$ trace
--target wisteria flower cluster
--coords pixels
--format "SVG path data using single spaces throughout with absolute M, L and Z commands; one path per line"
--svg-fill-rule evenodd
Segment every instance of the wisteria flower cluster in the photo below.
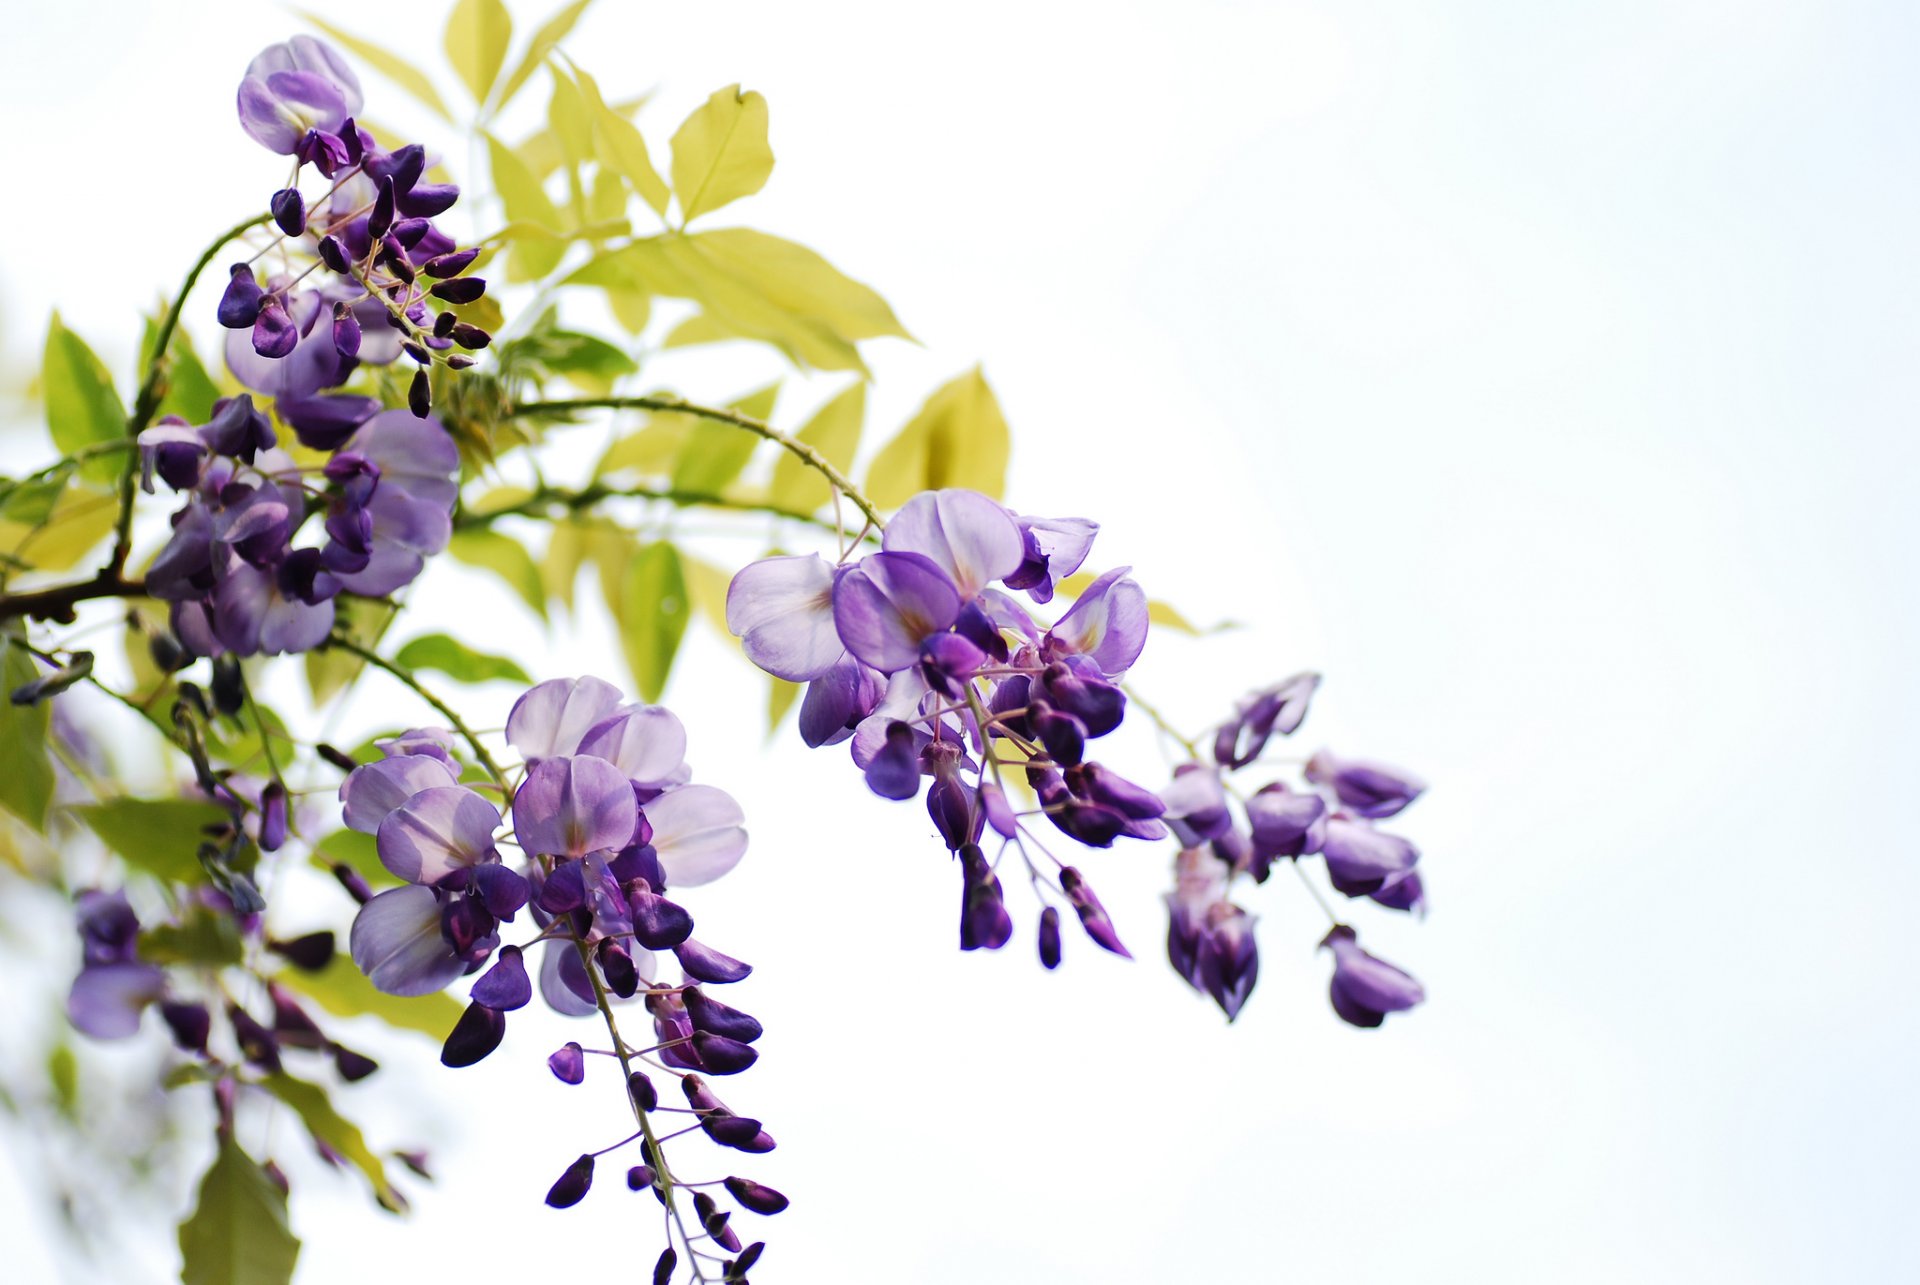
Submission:
M 349 938 L 353 959 L 379 989 L 397 995 L 426 995 L 477 972 L 465 1013 L 446 1040 L 441 1060 L 453 1067 L 472 1065 L 495 1051 L 505 1034 L 506 1014 L 531 1003 L 536 986 L 524 953 L 539 946 L 538 992 L 549 1007 L 565 1016 L 605 1016 L 615 1048 L 595 1050 L 619 1059 L 641 1130 L 575 1161 L 549 1193 L 549 1204 L 566 1207 L 585 1196 L 597 1158 L 628 1144 L 642 1144 L 628 1185 L 654 1191 L 668 1207 L 677 1180 L 647 1119 L 660 1108 L 656 1087 L 636 1061 L 678 1078 L 699 1129 L 718 1144 L 752 1154 L 775 1146 L 758 1121 L 728 1110 L 699 1077 L 737 1074 L 756 1062 L 760 1022 L 701 989 L 744 980 L 751 967 L 693 938 L 694 918 L 667 892 L 713 882 L 735 867 L 748 846 L 742 811 L 725 791 L 691 781 L 685 726 L 664 707 L 626 704 L 618 688 L 597 678 L 541 682 L 515 702 L 505 736 L 525 760 L 524 774 L 510 792 L 511 840 L 501 834 L 502 812 L 479 790 L 461 782 L 450 734 L 426 728 L 380 743 L 384 758 L 353 770 L 339 790 L 345 823 L 375 837 L 379 859 L 403 885 L 365 898 Z M 613 1003 L 642 998 L 655 1030 L 651 1044 L 629 1047 L 613 1025 Z M 704 1190 L 693 1197 L 704 1233 L 735 1254 L 742 1245 Z M 786 1205 L 779 1194 L 737 1176 L 725 1180 L 742 1206 L 766 1214 Z M 587 1049 L 572 1041 L 548 1060 L 555 1075 L 566 1083 L 582 1082 Z M 533 924 L 525 941 L 507 944 L 501 935 L 524 908 Z M 660 979 L 661 956 L 671 953 L 679 980 Z M 518 848 L 525 860 L 510 866 L 501 847 Z

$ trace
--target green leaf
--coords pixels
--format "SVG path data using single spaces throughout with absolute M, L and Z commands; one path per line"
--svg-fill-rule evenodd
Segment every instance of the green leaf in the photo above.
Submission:
M 73 1120 L 79 1096 L 79 1072 L 77 1059 L 71 1045 L 63 1039 L 51 1047 L 47 1057 L 46 1072 L 53 1091 L 55 1104 L 62 1116 Z
M 770 175 L 775 159 L 768 143 L 768 109 L 764 97 L 756 92 L 742 93 L 738 83 L 716 92 L 684 121 L 672 138 L 672 181 L 680 202 L 683 225 L 701 214 L 761 190 Z
M 403 1199 L 387 1178 L 383 1162 L 368 1146 L 361 1130 L 334 1109 L 325 1088 L 278 1071 L 262 1079 L 263 1086 L 298 1114 L 311 1136 L 358 1168 L 369 1181 L 376 1199 L 386 1209 L 397 1213 L 405 1207 Z
M 531 686 L 532 680 L 518 664 L 506 657 L 480 652 L 444 633 L 431 633 L 411 640 L 402 646 L 394 658 L 397 663 L 408 668 L 437 670 L 461 682 L 472 683 L 496 680 L 509 680 Z
M 532 75 L 558 43 L 569 33 L 591 0 L 576 0 L 537 29 L 520 61 L 500 89 L 497 106 L 504 107 Z
M 77 482 L 70 483 L 60 494 L 47 518 L 31 524 L 14 521 L 11 517 L 0 519 L 0 553 L 22 564 L 42 570 L 60 571 L 73 567 L 113 529 L 119 505 L 115 495 Z
M 978 366 L 932 393 L 912 420 L 878 454 L 870 466 L 865 489 L 871 500 L 883 507 L 897 506 L 921 491 L 949 487 L 966 487 L 999 499 L 1003 491 L 1010 444 L 1009 430 L 997 401 Z
M 50 321 L 43 356 L 41 377 L 49 428 L 55 446 L 68 456 L 95 444 L 117 440 L 126 434 L 127 418 L 107 369 L 82 338 L 67 329 L 56 311 Z M 89 460 L 81 466 L 85 476 L 102 483 L 115 481 L 124 461 L 115 454 Z
M 652 163 L 644 137 L 633 123 L 622 113 L 606 104 L 593 78 L 585 72 L 577 72 L 579 86 L 590 106 L 596 155 L 605 169 L 618 173 L 637 194 L 661 217 L 665 217 L 669 199 L 669 190 Z
M 226 812 L 214 804 L 182 799 L 144 799 L 130 797 L 73 807 L 72 811 L 104 844 L 133 866 L 166 881 L 197 884 L 206 878 L 196 854 L 200 844 L 208 838 L 207 827 L 223 827 L 231 822 Z
M 45 523 L 51 516 L 74 466 L 68 463 L 44 478 L 12 484 L 0 502 L 0 516 L 9 522 L 29 529 Z
M 630 560 L 622 576 L 616 613 L 623 652 L 643 700 L 651 702 L 659 700 L 689 619 L 689 602 L 679 556 L 672 543 L 657 541 L 643 546 Z
M 171 339 L 162 382 L 162 395 L 156 409 L 158 415 L 176 414 L 193 424 L 205 423 L 211 416 L 213 403 L 220 397 L 220 391 L 195 351 L 190 337 L 183 327 L 176 327 Z M 144 328 L 138 369 L 145 370 L 158 337 L 159 319 L 149 317 Z
M 567 224 L 545 191 L 540 180 L 519 156 L 490 134 L 486 134 L 492 176 L 507 216 L 513 223 L 530 225 L 555 235 L 552 241 L 524 237 L 513 239 L 509 255 L 509 278 L 517 280 L 536 280 L 551 272 L 565 254 L 567 244 L 558 237 Z
M 183 921 L 177 924 L 161 924 L 140 933 L 138 952 L 143 961 L 162 965 L 189 964 L 219 967 L 240 964 L 243 958 L 242 944 L 232 917 L 197 905 L 187 911 Z
M 334 1015 L 342 1017 L 373 1016 L 396 1028 L 417 1031 L 442 1041 L 460 1018 L 463 1006 L 444 991 L 416 997 L 396 996 L 379 991 L 344 953 L 337 954 L 321 972 L 313 973 L 291 967 L 275 975 L 275 981 L 306 996 Z
M 305 674 L 315 705 L 322 707 L 365 670 L 367 664 L 361 658 L 342 648 L 316 648 L 304 655 Z M 336 630 L 365 647 L 375 646 L 398 609 L 379 601 L 348 595 L 336 597 Z
M 745 228 L 726 228 L 689 235 L 704 254 L 785 312 L 821 323 L 841 338 L 851 341 L 886 336 L 912 339 L 884 299 L 871 288 L 848 277 L 813 250 L 792 241 Z
M 291 1281 L 301 1245 L 288 1225 L 286 1196 L 228 1135 L 222 1135 L 214 1161 L 202 1179 L 195 1211 L 179 1228 L 179 1242 L 183 1258 L 182 1285 L 284 1285 Z
M 304 10 L 295 10 L 309 22 L 341 43 L 450 124 L 456 124 L 452 114 L 426 75 L 403 59 L 364 39 L 353 35 Z
M 444 46 L 448 59 L 478 103 L 484 103 L 504 61 L 512 30 L 511 17 L 501 0 L 458 0 L 450 14 L 444 34 Z
M 675 490 L 704 495 L 719 494 L 738 477 L 753 453 L 764 439 L 737 427 L 694 416 L 695 420 L 676 456 L 671 477 Z M 777 381 L 728 403 L 729 407 L 762 422 L 772 414 L 780 385 Z
M 547 618 L 544 586 L 538 568 L 529 552 L 517 541 L 503 534 L 489 530 L 475 529 L 455 532 L 446 551 L 460 562 L 494 572 L 545 622 Z
M 350 829 L 341 829 L 322 838 L 313 845 L 311 864 L 320 869 L 330 871 L 335 864 L 344 864 L 352 868 L 376 888 L 397 884 L 401 881 L 379 860 L 375 836 Z
M 824 405 L 797 434 L 799 441 L 813 447 L 844 474 L 850 471 L 861 437 L 865 411 L 865 384 L 856 381 Z M 821 474 L 789 451 L 782 451 L 776 461 L 768 499 L 774 506 L 798 513 L 813 513 L 832 501 L 832 490 Z

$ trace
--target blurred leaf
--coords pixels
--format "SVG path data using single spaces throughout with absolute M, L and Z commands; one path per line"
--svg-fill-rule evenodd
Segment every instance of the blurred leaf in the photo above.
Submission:
M 700 558 L 683 552 L 681 556 L 683 574 L 692 604 L 720 636 L 731 644 L 735 641 L 726 623 L 726 598 L 731 580 L 731 573 Z
M 539 383 L 562 375 L 594 395 L 605 395 L 619 377 L 638 371 L 637 363 L 619 346 L 593 335 L 559 328 L 556 309 L 548 308 L 524 334 L 502 345 L 498 358 L 504 368 L 509 368 Z
M 18 482 L 9 487 L 0 503 L 0 515 L 9 523 L 30 529 L 43 523 L 50 517 L 74 467 L 69 463 L 43 478 Z
M 261 1082 L 265 1088 L 298 1114 L 312 1137 L 358 1168 L 368 1180 L 377 1201 L 389 1211 L 398 1212 L 405 1207 L 404 1201 L 389 1181 L 382 1161 L 367 1144 L 361 1130 L 337 1112 L 324 1088 L 279 1071 L 265 1076 Z
M 201 1181 L 195 1210 L 180 1227 L 178 1237 L 183 1259 L 182 1285 L 284 1285 L 291 1281 L 301 1245 L 288 1226 L 286 1196 L 267 1176 L 262 1167 L 238 1147 L 230 1135 L 222 1135 L 214 1161 Z
M 654 414 L 647 417 L 640 429 L 613 441 L 596 466 L 596 478 L 626 470 L 647 474 L 665 474 L 680 453 L 694 426 L 693 417 L 679 414 Z
M 547 618 L 544 586 L 538 568 L 529 552 L 516 540 L 497 532 L 481 529 L 455 532 L 446 551 L 460 562 L 494 572 L 545 622 Z
M 308 650 L 303 659 L 304 669 L 310 691 L 316 706 L 325 705 L 364 670 L 365 662 L 350 652 L 336 648 Z M 335 599 L 336 609 L 335 630 L 361 645 L 370 648 L 376 645 L 397 610 L 384 603 L 351 595 L 341 595 Z
M 462 1005 L 444 991 L 415 997 L 389 995 L 378 990 L 343 951 L 335 955 L 324 970 L 314 973 L 295 968 L 283 969 L 274 979 L 317 1003 L 328 1012 L 341 1017 L 373 1016 L 396 1028 L 417 1031 L 442 1041 L 461 1016 Z
M 163 393 L 156 410 L 157 415 L 178 415 L 191 424 L 204 424 L 211 418 L 213 404 L 222 394 L 195 351 L 190 337 L 184 327 L 177 327 L 172 335 L 162 387 Z M 137 369 L 144 371 L 151 358 L 153 348 L 158 339 L 159 319 L 149 317 L 145 324 Z
M 44 832 L 47 808 L 52 794 L 54 777 L 47 744 L 51 707 L 45 703 L 22 707 L 0 699 L 0 804 L 38 832 Z M 0 671 L 7 693 L 37 677 L 39 672 L 25 647 L 10 637 L 0 638 Z
M 542 566 L 542 574 L 549 592 L 571 612 L 574 606 L 574 591 L 581 567 L 590 562 L 596 565 L 601 582 L 602 597 L 609 611 L 617 616 L 620 580 L 637 547 L 634 537 L 602 517 L 556 523 Z
M 508 219 L 514 224 L 530 224 L 557 237 L 552 242 L 522 237 L 513 240 L 509 256 L 509 280 L 534 280 L 544 277 L 556 267 L 565 253 L 566 245 L 558 237 L 567 224 L 546 193 L 540 180 L 515 153 L 490 134 L 486 134 L 492 175 Z
M 735 426 L 698 417 L 688 417 L 695 419 L 675 459 L 671 478 L 674 489 L 700 495 L 718 495 L 737 478 L 763 439 Z M 728 407 L 763 422 L 772 414 L 779 388 L 778 380 L 728 403 Z
M 679 199 L 683 226 L 701 214 L 761 190 L 770 175 L 775 159 L 768 143 L 768 109 L 764 97 L 755 91 L 742 93 L 738 83 L 716 92 L 684 121 L 672 138 L 672 181 Z
M 397 663 L 408 668 L 436 670 L 462 682 L 471 683 L 498 680 L 509 680 L 531 686 L 532 680 L 518 664 L 506 657 L 480 652 L 446 634 L 432 633 L 412 639 L 402 646 L 394 658 Z
M 769 674 L 770 685 L 768 703 L 768 730 L 770 734 L 777 730 L 803 689 L 802 685 Z
M 311 864 L 320 869 L 330 871 L 334 864 L 343 864 L 352 868 L 377 889 L 401 882 L 380 860 L 374 835 L 343 828 L 323 837 L 314 844 Z
M 178 924 L 162 923 L 142 932 L 139 937 L 139 956 L 144 961 L 162 965 L 187 964 L 213 966 L 237 965 L 242 962 L 243 950 L 238 931 L 231 916 L 197 904 L 189 907 Z
M 34 524 L 24 524 L 8 518 L 0 520 L 0 553 L 37 569 L 55 571 L 70 569 L 99 544 L 114 527 L 119 505 L 115 495 L 75 483 L 62 491 L 49 516 Z
M 66 328 L 56 310 L 50 321 L 44 350 L 41 379 L 48 424 L 53 442 L 63 455 L 72 455 L 91 445 L 116 440 L 126 435 L 127 418 L 107 369 L 81 337 Z M 119 455 L 107 455 L 87 461 L 81 466 L 84 474 L 97 482 L 112 482 L 118 477 L 123 461 Z
M 932 393 L 912 420 L 877 455 L 870 466 L 865 491 L 880 507 L 896 507 L 921 491 L 964 486 L 997 498 L 1002 495 L 1010 446 L 1009 430 L 997 401 L 978 366 Z
M 850 472 L 862 432 L 865 410 L 865 384 L 856 381 L 826 403 L 798 433 L 798 441 L 813 447 L 844 474 Z M 768 499 L 774 506 L 798 513 L 814 513 L 832 500 L 832 489 L 819 472 L 791 452 L 782 449 L 775 465 Z
M 48 1052 L 46 1070 L 49 1082 L 54 1092 L 55 1104 L 61 1115 L 70 1119 L 74 1117 L 79 1088 L 78 1065 L 72 1046 L 62 1038 Z
M 449 61 L 479 104 L 485 102 L 504 61 L 512 30 L 512 19 L 501 0 L 457 0 L 450 14 L 444 33 L 444 47 Z
M 575 0 L 537 29 L 519 63 L 503 83 L 499 93 L 497 106 L 503 107 L 511 100 L 553 49 L 570 31 L 589 4 L 591 0 Z
M 624 218 L 628 199 L 627 190 L 620 177 L 608 169 L 602 168 L 597 170 L 587 204 L 587 219 L 595 223 L 609 222 Z
M 576 72 L 579 86 L 590 110 L 595 153 L 604 169 L 616 173 L 661 217 L 665 217 L 669 200 L 669 190 L 652 163 L 644 137 L 623 112 L 606 104 L 594 78 L 585 72 Z
M 689 601 L 679 555 L 671 543 L 657 541 L 641 547 L 628 563 L 622 578 L 616 613 L 622 649 L 643 700 L 650 702 L 660 699 L 689 618 Z
M 196 854 L 200 844 L 208 839 L 208 829 L 230 825 L 228 813 L 214 804 L 185 799 L 142 799 L 129 797 L 73 807 L 72 812 L 108 847 L 134 867 L 175 884 L 203 882 L 204 873 Z
M 297 10 L 306 20 L 344 45 L 450 124 L 458 124 L 427 76 L 404 60 L 380 47 L 336 27 L 308 11 Z
M 610 308 L 619 324 L 631 335 L 639 335 L 646 327 L 651 317 L 651 297 L 642 291 L 616 286 L 603 288 Z

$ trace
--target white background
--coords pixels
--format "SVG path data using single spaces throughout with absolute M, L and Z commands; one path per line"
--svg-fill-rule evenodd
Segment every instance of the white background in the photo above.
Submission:
M 897 426 L 935 383 L 981 359 L 1015 426 L 1014 504 L 1103 521 L 1097 552 L 1194 616 L 1248 625 L 1206 643 L 1155 641 L 1138 680 L 1196 729 L 1247 688 L 1309 665 L 1329 679 L 1301 741 L 1406 763 L 1434 785 L 1398 827 L 1421 843 L 1434 911 L 1424 924 L 1356 908 L 1362 939 L 1424 979 L 1432 1002 L 1372 1033 L 1342 1027 L 1327 1010 L 1315 912 L 1287 880 L 1256 892 L 1264 976 L 1234 1028 L 1171 977 L 1157 951 L 1167 850 L 1125 847 L 1084 862 L 1140 960 L 1128 966 L 1069 936 L 1066 967 L 1043 976 L 1025 934 L 994 959 L 954 951 L 956 882 L 917 811 L 870 798 L 839 752 L 758 747 L 759 686 L 707 636 L 668 696 L 692 726 L 696 769 L 740 795 L 756 834 L 747 863 L 692 903 L 707 936 L 761 965 L 736 998 L 768 1022 L 763 1063 L 726 1096 L 769 1122 L 782 1149 L 753 1170 L 796 1198 L 768 1235 L 763 1281 L 1868 1281 L 1910 1277 L 1916 1141 L 1911 846 L 1915 617 L 1916 10 L 1831 0 L 1619 0 L 1608 4 L 623 4 L 603 2 L 567 46 L 614 93 L 658 87 L 641 121 L 656 149 L 708 91 L 737 80 L 768 95 L 780 168 L 738 218 L 809 244 L 884 292 L 924 345 L 874 344 L 873 431 Z M 9 377 L 25 377 L 51 306 L 125 367 L 135 335 L 128 308 L 169 287 L 206 238 L 277 187 L 282 167 L 233 127 L 230 88 L 256 49 L 297 29 L 290 14 L 232 3 L 15 5 L 0 52 L 0 283 Z M 538 1198 L 574 1153 L 618 1137 L 619 1090 L 605 1074 L 565 1090 L 540 1065 L 563 1030 L 520 1021 L 505 1050 L 474 1071 L 444 1072 L 421 1047 L 345 1098 L 384 1142 L 432 1142 L 443 1176 L 405 1223 L 365 1213 L 350 1180 L 296 1167 L 304 1280 L 531 1279 L 559 1270 L 640 1273 L 656 1248 L 652 1203 L 607 1178 L 579 1210 L 553 1213 Z M 420 599 L 422 628 L 454 613 L 546 674 L 615 668 L 594 619 L 548 642 L 486 582 L 436 570 Z M 9 1280 L 54 1279 L 62 1253 L 20 1167 L 0 1175 Z M 340 0 L 327 14 L 437 67 L 440 8 Z M 163 1280 L 174 1268 L 164 1228 L 100 1269 L 112 1280 Z M 725 360 L 688 369 L 687 393 L 730 397 L 758 374 Z M 373 114 L 410 128 L 423 119 L 369 72 Z M 793 385 L 778 418 L 795 424 L 830 387 Z M 1128 762 L 1153 770 L 1143 730 Z

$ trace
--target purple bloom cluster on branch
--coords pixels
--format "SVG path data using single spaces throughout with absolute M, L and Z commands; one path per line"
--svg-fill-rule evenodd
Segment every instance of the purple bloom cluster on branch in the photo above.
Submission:
M 1175 888 L 1166 898 L 1169 911 L 1168 955 L 1177 973 L 1218 1003 L 1230 1020 L 1238 1015 L 1259 976 L 1253 915 L 1230 899 L 1231 885 L 1243 877 L 1264 884 L 1275 862 L 1320 856 L 1334 891 L 1396 910 L 1424 913 L 1426 902 L 1415 845 L 1372 824 L 1396 816 L 1426 789 L 1424 781 L 1381 763 L 1340 759 L 1324 749 L 1305 762 L 1303 783 L 1269 782 L 1248 795 L 1235 790 L 1227 778 L 1256 764 L 1274 736 L 1289 736 L 1300 728 L 1321 679 L 1305 672 L 1247 697 L 1214 733 L 1207 758 L 1182 764 L 1161 794 L 1167 823 L 1183 847 L 1175 862 Z M 1335 956 L 1330 998 L 1337 1015 L 1355 1026 L 1379 1026 L 1387 1013 L 1410 1009 L 1424 999 L 1424 989 L 1411 976 L 1360 949 L 1354 929 L 1337 922 L 1322 943 Z
M 1079 871 L 1053 857 L 1032 827 L 1037 816 L 1082 844 L 1105 849 L 1120 838 L 1157 839 L 1166 835 L 1161 799 L 1088 756 L 1089 743 L 1117 729 L 1128 705 L 1119 683 L 1144 648 L 1149 623 L 1146 596 L 1122 567 L 1098 576 L 1051 626 L 1038 622 L 1013 592 L 1043 604 L 1087 559 L 1098 527 L 1086 519 L 1042 519 L 1016 514 L 979 492 L 947 488 L 910 499 L 884 529 L 881 551 L 837 566 L 816 555 L 765 558 L 739 571 L 729 589 L 726 618 L 752 661 L 777 677 L 808 684 L 799 717 L 801 735 L 812 747 L 846 741 L 871 790 L 891 800 L 913 799 L 926 784 L 926 810 L 962 870 L 961 947 L 998 949 L 1013 932 L 998 876 L 980 844 L 988 829 L 1022 857 L 1037 895 L 1071 909 L 1097 945 L 1127 955 L 1100 901 Z M 1059 906 L 1048 905 L 1040 923 L 1040 954 L 1049 968 L 1059 962 Z M 1017 812 L 1008 792 L 1024 785 L 1037 799 L 1036 809 Z

